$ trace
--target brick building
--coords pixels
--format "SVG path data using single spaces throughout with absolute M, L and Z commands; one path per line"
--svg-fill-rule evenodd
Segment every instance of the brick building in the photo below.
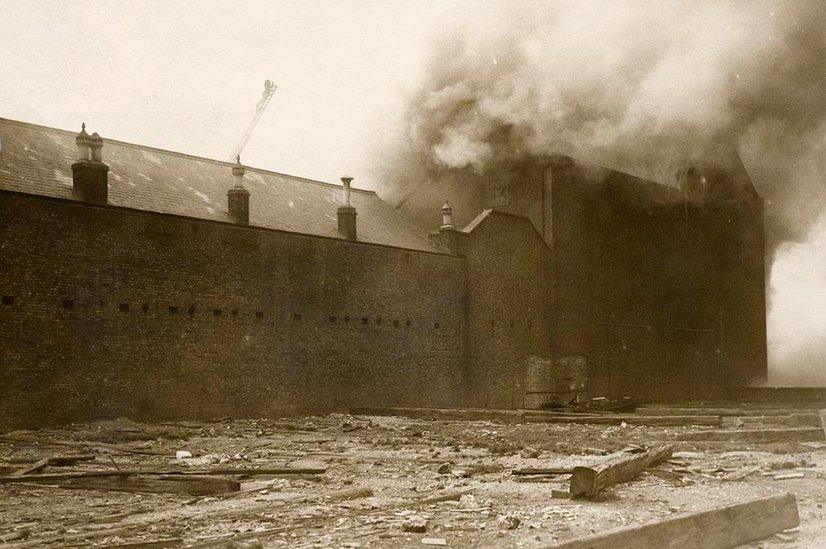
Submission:
M 235 417 L 318 411 L 364 405 L 520 407 L 524 394 L 524 361 L 529 355 L 586 356 L 595 392 L 669 396 L 654 380 L 706 395 L 766 374 L 761 204 L 756 194 L 710 195 L 697 172 L 686 173 L 686 192 L 650 187 L 615 172 L 595 178 L 564 158 L 546 162 L 535 177 L 508 186 L 509 199 L 492 204 L 488 193 L 480 193 L 476 211 L 441 212 L 442 203 L 418 205 L 443 216 L 438 233 L 432 235 L 371 192 L 322 182 L 86 135 L 0 118 L 0 428 L 45 425 L 121 414 L 140 419 Z M 468 217 L 466 227 L 454 226 L 454 218 Z M 690 253 L 675 242 L 690 242 Z M 657 192 L 670 198 L 655 202 Z

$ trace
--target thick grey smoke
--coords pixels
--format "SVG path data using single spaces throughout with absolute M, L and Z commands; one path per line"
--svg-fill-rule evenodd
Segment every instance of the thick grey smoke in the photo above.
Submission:
M 766 199 L 767 238 L 772 256 L 783 241 L 804 240 L 826 205 L 826 7 L 822 0 L 754 1 L 724 0 L 588 1 L 563 0 L 499 8 L 437 42 L 422 86 L 412 98 L 401 129 L 401 139 L 382 160 L 382 177 L 398 199 L 415 190 L 437 189 L 439 180 L 461 171 L 485 172 L 490 166 L 557 152 L 673 185 L 673 175 L 685 162 L 699 159 L 724 161 L 714 155 L 737 148 L 760 194 Z

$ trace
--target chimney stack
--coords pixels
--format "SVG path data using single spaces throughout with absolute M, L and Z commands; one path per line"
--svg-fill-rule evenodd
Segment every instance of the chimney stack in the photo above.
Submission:
M 452 222 L 452 208 L 446 200 L 441 209 L 442 217 L 442 225 L 439 230 L 439 237 L 442 243 L 451 253 L 456 254 L 459 252 L 459 234 Z
M 231 169 L 236 182 L 233 188 L 229 190 L 227 194 L 228 200 L 228 214 L 233 221 L 238 224 L 245 225 L 249 225 L 249 198 L 250 194 L 243 186 L 243 177 L 245 173 L 245 168 L 240 162 L 240 155 L 236 156 L 236 165 Z
M 343 204 L 337 209 L 338 223 L 338 231 L 346 240 L 354 241 L 357 239 L 356 230 L 356 209 L 350 204 L 351 192 L 350 185 L 353 178 L 345 175 L 341 180 L 343 184 L 343 193 L 342 200 Z
M 76 142 L 78 154 L 76 162 L 72 164 L 73 180 L 73 189 L 76 195 L 83 201 L 98 204 L 108 204 L 108 174 L 109 168 L 102 160 L 103 139 L 96 133 L 89 136 L 86 132 L 84 122 L 81 131 L 76 137 Z

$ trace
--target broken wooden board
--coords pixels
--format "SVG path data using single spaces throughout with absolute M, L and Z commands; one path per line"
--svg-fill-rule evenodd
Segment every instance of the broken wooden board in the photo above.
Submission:
M 593 497 L 606 488 L 610 486 L 631 480 L 648 468 L 669 459 L 673 451 L 672 446 L 660 446 L 641 452 L 634 452 L 622 451 L 611 454 L 600 462 L 592 466 L 578 466 L 573 469 L 569 490 L 572 497 L 580 497 L 589 498 Z
M 263 476 L 321 474 L 326 472 L 326 468 L 263 468 L 259 469 L 243 468 L 217 468 L 202 470 L 182 470 L 163 471 L 141 470 L 110 470 L 56 473 L 21 475 L 13 475 L 0 477 L 0 484 L 23 482 L 58 482 L 80 478 L 117 477 L 135 476 L 140 475 L 163 476 L 171 475 L 184 477 L 211 476 L 222 475 L 245 476 L 245 477 L 259 475 Z
M 786 429 L 754 429 L 732 430 L 709 430 L 680 433 L 674 440 L 703 442 L 708 441 L 739 442 L 790 442 L 821 441 L 826 440 L 823 428 L 784 428 Z
M 641 549 L 727 549 L 762 539 L 784 530 L 798 526 L 799 520 L 797 505 L 794 495 L 786 494 L 716 508 L 698 513 L 685 513 L 661 521 L 619 528 L 547 547 L 547 549 L 613 549 L 629 547 Z
M 123 476 L 106 476 L 84 477 L 68 479 L 61 482 L 61 486 L 68 488 L 108 490 L 138 493 L 171 493 L 184 494 L 196 496 L 220 494 L 240 490 L 240 482 L 229 478 L 217 476 L 155 475 L 127 475 Z
M 75 456 L 57 456 L 39 460 L 29 466 L 25 467 L 14 472 L 11 476 L 19 476 L 30 475 L 38 472 L 49 466 L 63 466 L 76 464 L 77 462 L 84 461 L 91 461 L 95 459 L 95 455 L 79 455 Z
M 573 467 L 527 467 L 525 468 L 515 469 L 511 471 L 511 475 L 558 475 L 571 474 L 573 471 Z

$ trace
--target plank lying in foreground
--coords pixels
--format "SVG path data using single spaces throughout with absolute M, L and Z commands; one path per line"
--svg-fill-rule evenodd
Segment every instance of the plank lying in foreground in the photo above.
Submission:
M 629 481 L 646 469 L 670 458 L 674 449 L 670 446 L 659 446 L 643 452 L 634 453 L 626 451 L 622 451 L 611 454 L 604 460 L 592 466 L 578 466 L 573 469 L 569 490 L 572 497 L 578 497 L 591 498 L 609 486 Z
M 95 489 L 142 493 L 171 493 L 186 494 L 195 496 L 220 494 L 240 490 L 240 483 L 233 479 L 217 476 L 153 475 L 127 475 L 125 476 L 103 476 L 67 479 L 61 482 L 61 486 L 69 488 Z
M 763 539 L 783 530 L 796 527 L 799 523 L 798 509 L 794 495 L 784 494 L 716 508 L 703 512 L 681 514 L 662 521 L 620 528 L 551 546 L 545 549 L 662 549 L 666 548 L 683 549 L 728 549 L 747 543 Z
M 153 475 L 157 476 L 172 475 L 183 477 L 187 476 L 204 476 L 227 475 L 248 477 L 257 475 L 269 476 L 315 474 L 322 474 L 326 472 L 326 467 L 320 468 L 291 468 L 264 468 L 260 469 L 242 468 L 218 468 L 202 470 L 178 470 L 168 471 L 146 470 L 109 470 L 38 474 L 0 476 L 0 484 L 20 482 L 58 482 L 71 479 L 98 477 L 123 477 L 137 475 Z

